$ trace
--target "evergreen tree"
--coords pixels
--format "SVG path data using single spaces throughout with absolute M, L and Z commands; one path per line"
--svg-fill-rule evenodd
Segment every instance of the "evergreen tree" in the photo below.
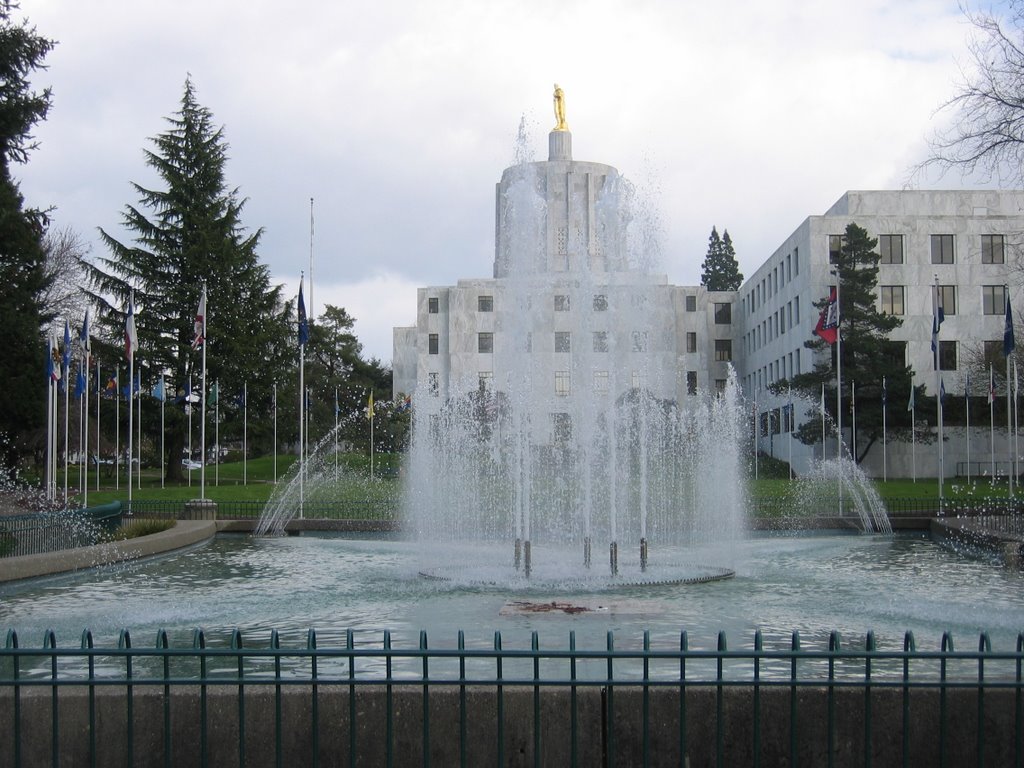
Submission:
M 840 343 L 833 346 L 817 336 L 803 345 L 819 353 L 827 348 L 830 355 L 817 355 L 814 370 L 776 384 L 775 390 L 784 393 L 789 386 L 817 404 L 824 383 L 826 411 L 831 419 L 836 420 L 836 348 L 841 348 L 841 369 L 844 411 L 843 416 L 844 430 L 852 425 L 850 391 L 855 385 L 857 428 L 857 462 L 861 460 L 882 432 L 882 381 L 885 376 L 889 438 L 909 436 L 910 415 L 906 410 L 912 373 L 906 364 L 903 344 L 889 341 L 888 334 L 903 323 L 896 315 L 881 314 L 876 307 L 876 287 L 880 255 L 876 252 L 877 238 L 871 238 L 864 229 L 851 222 L 846 228 L 842 246 L 835 266 L 839 281 Z M 801 425 L 795 434 L 803 443 L 812 444 L 821 440 L 820 421 L 812 420 Z M 825 309 L 829 299 L 824 297 L 813 305 L 820 311 Z
M 723 237 L 718 236 L 717 229 L 713 226 L 709 241 L 708 250 L 702 266 L 701 285 L 705 286 L 709 291 L 728 291 L 737 290 L 743 282 L 743 276 L 739 269 L 731 239 L 726 229 Z
M 51 320 L 41 300 L 51 281 L 45 268 L 45 252 L 42 245 L 47 219 L 39 210 L 25 208 L 18 184 L 12 174 L 12 164 L 26 162 L 33 147 L 31 132 L 36 124 L 45 119 L 50 105 L 50 90 L 32 91 L 30 76 L 43 67 L 43 60 L 55 43 L 40 36 L 25 20 L 17 24 L 11 17 L 18 5 L 0 0 L 0 325 L 4 330 L 4 354 L 0 356 L 0 378 L 8 394 L 0 400 L 0 462 L 4 474 L 13 474 L 20 460 L 29 451 L 32 434 L 43 429 L 46 421 L 45 353 L 41 328 Z M 40 446 L 46 441 L 36 439 Z
M 272 402 L 273 379 L 266 372 L 284 370 L 295 356 L 294 329 L 288 322 L 289 305 L 282 305 L 281 286 L 271 287 L 267 267 L 259 263 L 256 250 L 262 230 L 247 234 L 240 220 L 244 202 L 225 180 L 228 147 L 222 129 L 214 126 L 211 112 L 198 103 L 191 79 L 186 80 L 180 110 L 167 120 L 170 128 L 153 139 L 154 149 L 145 151 L 146 164 L 155 170 L 164 188 L 151 189 L 133 183 L 141 206 L 127 206 L 122 216 L 123 227 L 134 235 L 135 244 L 127 245 L 101 229 L 101 237 L 111 253 L 90 267 L 93 286 L 91 297 L 100 307 L 100 317 L 115 339 L 121 337 L 129 294 L 134 291 L 140 360 L 150 364 L 143 374 L 143 393 L 152 385 L 144 378 L 168 371 L 167 389 L 182 391 L 191 377 L 192 391 L 200 390 L 201 352 L 192 349 L 194 322 L 204 280 L 207 285 L 207 365 L 208 387 L 218 380 L 224 418 L 220 437 L 242 437 L 240 392 L 248 386 L 248 419 L 266 425 Z M 180 455 L 187 442 L 184 411 L 167 408 L 167 479 L 176 479 L 181 476 Z M 256 443 L 261 435 L 250 433 Z

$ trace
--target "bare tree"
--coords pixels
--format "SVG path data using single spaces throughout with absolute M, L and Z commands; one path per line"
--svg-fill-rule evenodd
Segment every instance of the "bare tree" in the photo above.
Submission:
M 80 235 L 69 227 L 48 229 L 42 243 L 45 254 L 45 269 L 47 274 L 52 277 L 49 287 L 41 297 L 42 306 L 62 323 L 65 318 L 74 324 L 81 321 L 89 304 L 87 295 L 82 289 L 88 278 L 82 263 L 89 249 Z
M 956 94 L 941 106 L 939 112 L 952 113 L 954 118 L 946 127 L 938 129 L 929 141 L 932 154 L 915 169 L 918 173 L 933 167 L 945 171 L 959 169 L 963 175 L 980 174 L 986 178 L 1017 183 L 1024 180 L 1024 0 L 1006 0 L 1001 16 L 990 10 L 972 10 L 965 1 L 959 7 L 974 28 L 968 43 L 971 67 L 961 66 L 961 79 Z

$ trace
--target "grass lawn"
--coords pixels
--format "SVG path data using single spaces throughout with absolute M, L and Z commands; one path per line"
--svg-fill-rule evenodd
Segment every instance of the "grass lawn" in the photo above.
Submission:
M 369 481 L 369 458 L 361 454 L 339 455 L 339 476 L 345 479 L 337 486 L 325 487 L 320 492 L 325 500 L 368 500 L 395 499 L 400 492 L 401 484 L 397 477 L 402 456 L 395 454 L 375 456 L 374 479 Z M 244 467 L 241 461 L 206 466 L 205 496 L 216 501 L 266 501 L 275 490 L 274 457 L 265 456 L 249 460 Z M 132 498 L 143 500 L 188 500 L 200 497 L 200 470 L 191 471 L 191 485 L 187 479 L 180 484 L 161 486 L 160 472 L 155 468 L 143 468 L 142 487 L 133 486 Z M 882 498 L 904 499 L 908 498 L 937 499 L 938 482 L 933 478 L 920 478 L 915 482 L 908 478 L 873 481 Z M 944 483 L 944 495 L 947 499 L 992 497 L 1005 498 L 1008 494 L 1007 484 L 1003 482 L 993 485 L 988 479 L 974 478 L 970 484 L 962 478 Z M 128 498 L 123 474 L 118 488 L 114 488 L 114 475 L 103 472 L 100 479 L 100 491 L 96 490 L 95 472 L 89 472 L 89 506 Z M 785 497 L 793 487 L 789 479 L 761 478 L 751 481 L 751 495 L 757 498 Z M 291 455 L 278 455 L 276 472 L 277 480 L 281 482 L 298 457 Z M 70 470 L 70 490 L 74 493 L 78 483 L 77 469 Z M 63 479 L 58 477 L 58 488 L 62 488 Z

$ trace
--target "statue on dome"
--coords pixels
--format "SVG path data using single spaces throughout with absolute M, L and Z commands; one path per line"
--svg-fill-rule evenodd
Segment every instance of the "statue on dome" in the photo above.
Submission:
M 557 83 L 554 84 L 554 109 L 556 120 L 556 125 L 553 130 L 556 131 L 569 131 L 565 116 L 565 106 L 564 93 Z

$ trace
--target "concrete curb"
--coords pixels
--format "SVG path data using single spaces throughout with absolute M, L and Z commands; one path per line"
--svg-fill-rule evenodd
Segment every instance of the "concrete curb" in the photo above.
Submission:
M 108 564 L 160 554 L 193 545 L 211 538 L 217 533 L 217 523 L 211 520 L 179 521 L 169 530 L 137 538 L 54 552 L 20 556 L 0 559 L 0 583 L 9 582 L 49 575 L 72 572 Z
M 930 522 L 931 535 L 933 540 L 946 543 L 954 547 L 961 546 L 986 550 L 998 555 L 1007 568 L 1024 568 L 1024 537 L 1011 533 L 994 530 L 985 526 L 982 521 L 967 519 L 935 519 Z

